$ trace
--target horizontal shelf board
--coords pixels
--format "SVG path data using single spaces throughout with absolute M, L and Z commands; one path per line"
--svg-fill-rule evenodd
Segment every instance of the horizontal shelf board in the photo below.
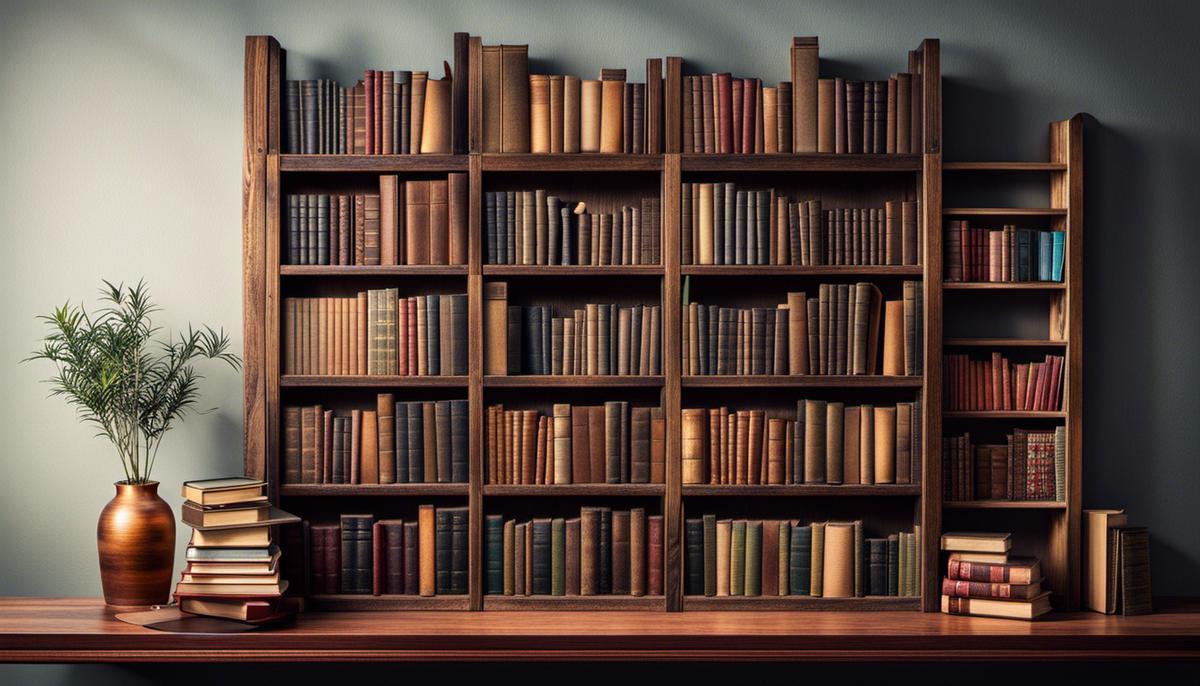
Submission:
M 665 596 L 594 595 L 586 596 L 570 596 L 534 595 L 528 596 L 485 594 L 483 598 L 483 611 L 532 610 L 659 610 L 665 611 Z
M 1068 211 L 1064 208 L 1017 208 L 1013 207 L 1003 208 L 993 207 L 989 208 L 943 208 L 943 216 L 1065 216 Z
M 661 387 L 664 383 L 664 376 L 574 375 L 490 375 L 484 377 L 483 386 L 495 388 L 556 387 Z
M 944 347 L 1063 347 L 1067 346 L 1067 341 L 1044 339 L 991 338 L 947 338 L 944 342 Z
M 284 375 L 280 377 L 280 386 L 299 388 L 310 387 L 351 388 L 355 387 L 372 388 L 412 387 L 429 388 L 466 388 L 468 384 L 467 376 L 430 376 L 352 375 Z
M 624 496 L 661 496 L 665 494 L 665 484 L 642 484 L 575 484 L 535 485 L 489 484 L 483 485 L 483 496 L 555 497 L 580 496 L 584 497 L 599 496 L 619 497 Z
M 1010 290 L 1025 291 L 1048 290 L 1066 290 L 1066 284 L 1062 282 L 1048 282 L 1033 281 L 1029 282 L 943 282 L 943 290 Z
M 1060 411 L 1002 411 L 993 410 L 989 411 L 946 411 L 942 414 L 945 418 L 966 419 L 1059 419 L 1066 418 L 1066 412 Z
M 848 387 L 863 388 L 919 388 L 923 386 L 923 376 L 841 375 L 711 375 L 695 376 L 683 375 L 681 379 L 681 386 L 695 388 L 752 387 L 763 387 L 802 388 L 807 387 L 830 388 Z
M 390 155 L 317 155 L 283 154 L 280 157 L 280 171 L 287 172 L 407 172 L 413 173 L 432 172 L 468 171 L 468 155 L 436 155 L 432 154 Z
M 1067 503 L 1055 501 L 1017 501 L 995 500 L 980 500 L 978 501 L 944 501 L 943 506 L 948 509 L 1067 509 Z
M 922 277 L 924 272 L 923 267 L 918 265 L 863 266 L 832 265 L 810 266 L 782 265 L 681 265 L 680 270 L 681 275 L 714 276 L 821 276 L 844 277 L 888 277 L 893 276 Z
M 1066 171 L 1067 165 L 1063 163 L 1015 161 L 1005 162 L 943 162 L 943 171 L 1008 171 L 1025 172 L 1048 171 Z
M 533 277 L 548 276 L 652 276 L 659 277 L 663 275 L 665 269 L 660 265 L 539 265 L 482 265 L 483 276 L 529 276 Z
M 284 484 L 280 486 L 281 496 L 315 496 L 319 497 L 330 496 L 334 497 L 345 496 L 468 496 L 469 486 L 465 483 L 405 483 L 401 484 Z
M 574 154 L 491 153 L 483 153 L 481 157 L 482 171 L 487 172 L 541 172 L 545 171 L 578 172 L 604 172 L 661 171 L 663 164 L 663 155 L 603 154 L 586 153 Z
M 836 610 L 841 611 L 920 610 L 920 597 L 873 596 L 846 598 L 831 598 L 788 595 L 790 596 L 683 596 L 683 610 L 705 610 L 709 611 L 732 610 Z
M 453 611 L 469 611 L 469 595 L 424 596 L 414 595 L 382 595 L 378 596 L 367 594 L 332 594 L 330 595 L 312 595 L 307 598 L 311 605 L 311 609 L 334 611 L 438 610 Z
M 376 276 L 401 277 L 458 276 L 466 277 L 468 273 L 468 267 L 464 265 L 407 265 L 401 266 L 323 265 L 280 265 L 280 275 L 295 277 L 334 277 L 357 276 L 369 277 Z
M 683 496 L 759 496 L 810 497 L 893 496 L 919 496 L 922 492 L 919 484 L 842 485 L 824 484 L 778 485 L 736 485 L 684 484 L 681 491 Z
M 922 156 L 918 154 L 841 154 L 819 153 L 789 154 L 707 154 L 685 153 L 680 155 L 680 168 L 682 172 L 703 171 L 721 171 L 802 172 L 806 171 L 823 172 L 917 172 L 922 170 Z

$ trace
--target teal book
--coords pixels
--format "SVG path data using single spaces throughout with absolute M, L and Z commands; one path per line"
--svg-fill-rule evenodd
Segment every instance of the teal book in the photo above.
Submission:
M 789 564 L 789 579 L 788 590 L 790 595 L 797 595 L 806 596 L 810 595 L 812 546 L 812 531 L 811 526 L 805 525 L 803 526 L 793 526 L 791 530 Z
M 1065 241 L 1065 233 L 1061 231 L 1051 232 L 1052 238 L 1052 266 L 1051 281 L 1060 282 L 1063 280 L 1063 273 Z

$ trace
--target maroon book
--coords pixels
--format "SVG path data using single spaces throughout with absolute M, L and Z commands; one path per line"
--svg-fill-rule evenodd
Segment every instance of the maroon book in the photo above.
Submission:
M 663 595 L 663 516 L 649 516 L 648 521 L 648 527 L 647 594 L 652 596 Z

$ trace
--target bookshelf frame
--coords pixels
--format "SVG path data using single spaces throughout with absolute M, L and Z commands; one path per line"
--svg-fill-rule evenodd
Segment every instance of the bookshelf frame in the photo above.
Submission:
M 246 37 L 243 179 L 243 292 L 245 352 L 245 474 L 268 481 L 271 500 L 287 508 L 298 502 L 346 511 L 365 508 L 360 498 L 399 498 L 409 502 L 466 502 L 469 509 L 469 595 L 432 597 L 335 595 L 313 598 L 315 607 L 343 610 L 391 609 L 500 610 L 936 610 L 937 548 L 942 512 L 940 477 L 942 307 L 941 250 L 942 191 L 941 78 L 938 40 L 929 38 L 908 54 L 908 71 L 922 80 L 923 150 L 914 154 L 886 155 L 784 154 L 744 155 L 680 153 L 680 83 L 685 64 L 678 58 L 665 58 L 663 153 L 639 155 L 570 154 L 338 155 L 284 154 L 281 147 L 281 91 L 286 53 L 272 36 Z M 468 327 L 483 331 L 483 286 L 486 281 L 548 277 L 559 279 L 616 277 L 624 282 L 659 285 L 663 316 L 661 377 L 510 377 L 485 375 L 482 336 L 469 336 L 468 374 L 460 377 L 309 377 L 280 375 L 280 313 L 285 285 L 300 281 L 317 290 L 361 277 L 395 280 L 408 286 L 425 277 L 462 285 L 468 295 Z M 920 279 L 925 303 L 922 377 L 682 377 L 681 372 L 681 292 L 683 276 L 762 284 L 781 278 Z M 923 451 L 914 465 L 914 484 L 895 486 L 735 486 L 681 485 L 681 410 L 686 392 L 721 392 L 753 398 L 757 392 L 798 393 L 811 388 L 862 394 L 890 392 L 921 399 Z M 856 503 L 866 515 L 881 506 L 922 527 L 921 558 L 924 575 L 919 597 L 813 598 L 685 598 L 683 591 L 683 531 L 685 503 L 725 502 L 753 514 L 755 503 L 778 506 L 786 497 L 799 506 Z M 839 179 L 901 176 L 921 205 L 922 255 L 920 267 L 748 267 L 680 264 L 681 184 L 688 175 L 749 174 L 762 183 L 778 183 L 798 174 L 835 187 Z M 381 390 L 465 393 L 469 402 L 469 483 L 463 484 L 330 485 L 280 484 L 280 412 L 285 389 L 322 389 L 361 394 Z M 452 171 L 468 173 L 470 235 L 467 266 L 305 267 L 281 264 L 281 203 L 285 177 L 292 174 L 327 175 L 374 173 L 427 174 Z M 486 396 L 497 391 L 514 398 L 535 398 L 547 381 L 575 393 L 607 388 L 658 396 L 666 418 L 665 484 L 541 486 L 484 485 L 484 433 Z M 483 517 L 493 503 L 517 500 L 525 507 L 556 502 L 558 507 L 595 504 L 587 498 L 636 502 L 664 516 L 664 596 L 509 597 L 482 594 Z M 654 266 L 523 266 L 482 264 L 482 193 L 492 180 L 565 173 L 657 175 L 662 215 L 662 264 Z M 471 151 L 480 149 L 481 117 L 473 106 L 468 113 L 467 137 Z M 467 86 L 475 104 L 481 85 L 475 78 Z

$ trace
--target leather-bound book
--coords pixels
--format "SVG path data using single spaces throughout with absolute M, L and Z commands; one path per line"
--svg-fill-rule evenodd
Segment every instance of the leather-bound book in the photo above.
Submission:
M 341 592 L 354 594 L 371 593 L 373 589 L 372 568 L 373 547 L 372 538 L 373 515 L 344 515 L 340 516 L 341 528 Z
M 715 588 L 714 592 L 716 596 L 730 596 L 731 548 L 732 540 L 732 520 L 723 519 L 715 522 L 715 529 L 713 539 L 714 550 L 713 554 L 715 569 Z
M 910 151 L 916 155 L 925 152 L 923 145 L 924 140 L 923 127 L 923 98 L 922 94 L 923 82 L 920 74 L 914 74 L 911 83 L 910 108 L 910 115 L 909 120 L 911 129 L 910 138 Z
M 422 144 L 425 134 L 426 101 L 428 92 L 429 74 L 425 71 L 413 71 L 411 77 L 410 116 L 409 121 L 409 136 L 410 152 L 423 152 Z M 448 115 L 448 100 L 444 112 Z M 431 121 L 430 127 L 434 126 Z
M 874 483 L 879 484 L 895 483 L 896 443 L 896 407 L 875 407 L 874 412 Z
M 814 597 L 824 597 L 825 544 L 825 537 L 826 523 L 820 522 L 815 522 L 810 525 L 812 533 L 811 542 L 810 595 Z
M 588 449 L 590 466 L 589 470 L 591 483 L 607 483 L 606 418 L 606 409 L 604 405 L 588 406 L 589 419 L 588 432 L 589 445 Z
M 561 596 L 566 595 L 566 527 L 564 518 L 555 518 L 550 521 L 550 548 L 549 552 L 550 574 L 550 595 Z
M 504 593 L 504 521 L 502 515 L 484 515 L 484 593 L 490 595 L 499 595 Z
M 695 151 L 694 141 L 693 98 L 693 88 L 695 84 L 695 76 L 681 76 L 680 99 L 680 132 L 681 136 L 680 151 L 690 153 Z M 674 66 L 669 62 L 668 67 Z
M 747 522 L 743 520 L 734 520 L 732 524 L 730 543 L 730 595 L 737 596 L 745 595 L 746 583 L 746 538 Z
M 803 414 L 805 423 L 804 435 L 805 439 L 804 460 L 804 483 L 814 484 L 825 483 L 826 475 L 826 442 L 827 432 L 826 425 L 828 412 L 826 401 L 822 400 L 803 400 L 804 408 Z
M 896 80 L 896 131 L 895 152 L 899 154 L 907 154 L 915 151 L 911 147 L 911 135 L 912 129 L 911 122 L 912 106 L 911 102 L 913 81 L 911 73 L 898 73 L 893 75 Z
M 318 423 L 321 427 L 321 448 L 315 478 L 315 483 L 328 483 L 331 478 L 334 453 L 337 437 L 334 433 L 334 413 L 330 410 L 326 410 L 319 415 Z
M 758 485 L 764 483 L 763 465 L 764 451 L 764 435 L 765 421 L 764 412 L 760 410 L 751 410 L 746 413 L 748 417 L 748 436 L 746 469 L 747 477 L 745 483 Z
M 777 551 L 777 559 L 775 565 L 777 579 L 775 583 L 776 595 L 784 596 L 789 594 L 790 580 L 790 570 L 792 522 L 787 519 L 771 523 L 776 527 Z
M 868 580 L 866 593 L 871 596 L 882 596 L 888 594 L 887 581 L 887 540 L 882 538 L 868 538 L 867 542 L 868 552 Z
M 531 121 L 530 126 L 530 152 L 537 153 L 551 153 L 551 147 L 550 84 L 548 75 L 532 74 L 529 77 L 529 92 Z
M 811 37 L 793 37 L 790 51 L 791 80 L 793 93 L 792 115 L 793 121 L 793 152 L 817 152 L 819 120 L 818 115 L 817 86 L 819 71 L 819 49 L 817 36 Z
M 759 576 L 761 580 L 760 585 L 760 593 L 764 596 L 779 596 L 779 548 L 780 544 L 779 527 L 779 522 L 769 520 L 758 523 L 758 527 L 761 532 L 761 544 Z
M 611 593 L 617 595 L 628 595 L 630 591 L 630 512 L 626 510 L 614 510 L 611 514 L 611 563 L 612 567 L 611 578 Z
M 716 516 L 712 514 L 706 514 L 701 517 L 702 531 L 703 569 L 703 595 L 708 596 L 716 596 L 716 557 Z
M 660 515 L 647 517 L 646 533 L 647 541 L 646 580 L 646 594 L 653 596 L 663 595 L 663 519 Z
M 600 573 L 599 565 L 600 559 L 600 509 L 593 507 L 582 507 L 580 517 L 580 594 L 586 596 L 600 593 L 599 577 Z
M 687 518 L 685 522 L 685 567 L 684 571 L 685 587 L 685 594 L 696 596 L 703 595 L 705 586 L 704 563 L 704 537 L 703 520 L 699 518 Z
M 284 483 L 303 483 L 305 458 L 315 463 L 315 417 L 312 408 L 286 407 L 284 414 Z
M 783 419 L 772 418 L 767 421 L 767 468 L 766 477 L 762 483 L 780 485 L 785 483 L 786 460 L 785 445 L 787 421 Z
M 665 483 L 665 466 L 666 430 L 665 417 L 661 408 L 651 408 L 650 412 L 649 471 L 649 483 Z
M 842 483 L 854 485 L 861 483 L 860 468 L 861 406 L 845 407 L 843 424 L 842 465 Z
M 468 213 L 469 207 L 467 174 L 459 172 L 448 173 L 447 186 L 447 197 L 448 251 L 446 264 L 455 265 L 466 265 L 468 254 L 468 234 L 469 230 Z
M 377 412 L 372 410 L 362 410 L 361 448 L 359 472 L 359 483 L 368 484 L 379 484 L 378 420 Z
M 885 302 L 884 332 L 883 375 L 904 375 L 905 338 L 904 333 L 904 302 L 900 300 L 890 300 Z
M 398 216 L 399 208 L 399 182 L 396 175 L 381 175 L 379 180 L 380 198 L 380 265 L 395 265 L 403 262 L 398 262 L 397 257 L 398 238 L 401 227 Z M 335 259 L 332 263 L 338 263 Z
M 418 538 L 419 572 L 418 576 L 419 594 L 423 596 L 431 596 L 435 594 L 437 587 L 437 566 L 436 551 L 437 547 L 435 513 L 434 505 L 421 505 L 418 509 Z
M 580 152 L 587 153 L 601 152 L 602 103 L 603 99 L 602 84 L 600 80 L 590 80 L 586 79 L 581 81 L 580 92 Z
M 758 113 L 759 84 L 757 79 L 742 79 L 743 88 L 742 109 L 741 141 L 740 150 L 743 154 L 750 154 L 756 152 L 756 133 L 759 129 L 757 125 Z
M 397 520 L 398 525 L 394 530 L 397 537 L 395 545 L 399 547 L 402 562 L 396 569 L 397 573 L 401 574 L 399 581 L 401 585 L 394 593 L 416 594 L 418 590 L 419 569 L 418 556 L 418 523 L 411 521 L 401 523 Z M 389 529 L 389 546 L 393 545 L 390 536 L 393 530 Z M 389 575 L 392 569 L 389 565 Z M 389 589 L 388 593 L 394 592 Z
M 621 483 L 621 404 L 616 401 L 609 401 L 604 403 L 605 433 L 605 481 L 610 484 Z
M 424 154 L 450 154 L 452 150 L 452 79 L 449 73 L 449 66 L 445 65 L 446 76 L 442 80 L 428 79 L 425 83 L 425 89 L 420 144 L 420 152 Z
M 590 440 L 588 432 L 589 428 L 589 408 L 584 406 L 568 406 L 570 413 L 570 436 L 568 441 L 570 449 L 571 477 L 569 483 L 589 483 L 593 481 L 590 471 Z M 559 427 L 556 422 L 555 433 L 556 441 L 559 436 Z
M 335 594 L 341 592 L 341 530 L 339 524 L 317 525 L 311 527 L 311 538 L 313 542 L 312 559 L 314 592 L 322 594 Z
M 907 484 L 912 482 L 912 454 L 911 450 L 912 424 L 914 420 L 920 421 L 913 413 L 913 405 L 909 403 L 898 403 L 896 407 L 895 465 L 894 481 L 898 484 Z
M 789 553 L 789 594 L 807 596 L 811 594 L 811 583 L 813 528 L 807 525 L 803 526 L 793 525 L 791 531 L 791 541 Z
M 581 82 L 578 76 L 567 75 L 563 77 L 562 110 L 562 120 L 561 124 L 562 136 L 562 153 L 580 153 L 581 131 Z
M 503 97 L 501 45 L 481 45 L 480 50 L 481 58 L 479 68 L 481 72 L 481 120 L 482 152 L 502 152 L 502 123 Z
M 707 482 L 706 471 L 707 464 L 706 439 L 706 411 L 702 409 L 683 409 L 682 414 L 682 481 L 686 484 L 701 484 Z
M 762 130 L 764 153 L 773 154 L 778 153 L 778 89 L 773 87 L 763 87 L 761 91 L 762 101 L 762 108 L 761 115 L 765 123 Z
M 429 480 L 447 484 L 451 481 L 452 461 L 450 401 L 441 400 L 434 402 L 434 441 L 436 478 Z
M 407 264 L 414 265 L 430 264 L 431 250 L 430 242 L 432 219 L 431 196 L 431 182 L 424 180 L 409 180 L 404 183 L 405 235 L 404 255 Z
M 330 456 L 329 470 L 325 473 L 323 483 L 339 484 L 346 483 L 345 466 L 348 461 L 345 456 L 349 445 L 348 426 L 350 417 L 333 417 L 334 440 Z
M 629 483 L 650 483 L 650 445 L 651 441 L 650 430 L 650 408 L 640 407 L 631 408 L 631 419 L 629 443 L 630 447 L 630 454 Z
M 701 121 L 701 131 L 700 142 L 702 146 L 701 152 L 708 153 L 718 153 L 719 145 L 716 128 L 718 114 L 715 90 L 715 81 L 713 75 L 706 74 L 698 77 L 700 84 Z
M 507 282 L 486 282 L 484 286 L 485 374 L 492 375 L 504 375 L 509 373 L 508 327 Z
M 532 560 L 532 587 L 528 589 L 529 593 L 536 595 L 551 595 L 551 519 L 534 519 L 530 525 L 532 529 L 532 550 L 530 556 Z
M 361 483 L 362 428 L 362 410 L 354 409 L 351 413 L 348 432 L 350 437 L 350 449 L 342 455 L 346 463 L 343 467 L 344 483 L 353 484 Z
M 599 535 L 598 572 L 597 580 L 599 594 L 612 594 L 612 539 L 613 511 L 608 507 L 599 508 Z
M 515 561 L 516 535 L 515 520 L 508 520 L 504 522 L 502 538 L 502 551 L 503 557 L 502 570 L 504 595 L 513 595 L 515 591 Z
M 450 508 L 436 508 L 435 513 L 435 594 L 449 594 L 451 589 L 452 555 L 453 551 L 452 534 L 452 514 Z
M 625 86 L 624 80 L 601 80 L 601 104 L 599 153 L 623 153 L 623 106 Z
M 889 154 L 896 153 L 898 104 L 897 95 L 897 78 L 894 73 L 885 84 L 886 111 L 884 152 Z
M 843 484 L 844 436 L 844 416 L 845 408 L 843 402 L 829 401 L 826 406 L 825 437 L 825 483 L 834 484 Z
M 571 406 L 567 404 L 553 404 L 553 451 L 552 468 L 546 479 L 546 483 L 559 484 L 567 484 L 572 483 L 572 467 Z
M 581 594 L 580 556 L 581 546 L 581 518 L 566 519 L 565 525 L 564 540 L 565 551 L 564 556 L 564 595 L 577 596 Z
M 743 583 L 743 595 L 750 596 L 758 596 L 762 594 L 763 522 L 758 520 L 744 522 L 745 527 Z
M 500 152 L 530 152 L 531 135 L 530 126 L 530 101 L 527 45 L 501 45 L 501 121 L 502 139 Z
M 717 153 L 734 153 L 734 146 L 733 114 L 732 110 L 733 90 L 731 73 L 720 73 L 715 75 L 715 97 L 717 113 L 716 126 L 716 137 Z

